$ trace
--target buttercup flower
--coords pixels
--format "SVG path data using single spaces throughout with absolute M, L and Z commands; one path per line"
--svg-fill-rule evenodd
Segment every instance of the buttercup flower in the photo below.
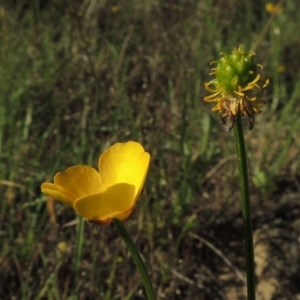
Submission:
M 77 213 L 85 218 L 90 222 L 101 225 L 108 225 L 114 217 L 123 221 L 129 218 L 135 210 L 136 203 L 143 187 L 150 161 L 150 154 L 137 142 L 130 141 L 126 143 L 118 143 L 112 146 L 108 149 L 100 156 L 98 165 L 99 173 L 94 168 L 84 165 L 78 165 L 71 167 L 64 171 L 57 173 L 54 177 L 54 183 L 43 183 L 41 187 L 42 192 L 73 208 Z
M 217 64 L 216 68 L 212 68 L 210 75 L 216 75 L 216 78 L 205 84 L 206 91 L 207 90 L 213 94 L 204 98 L 204 101 L 209 102 L 216 102 L 216 105 L 212 109 L 212 111 L 220 111 L 220 114 L 225 130 L 231 130 L 234 126 L 237 114 L 240 111 L 242 115 L 247 115 L 250 123 L 249 129 L 254 128 L 254 113 L 261 113 L 260 108 L 265 102 L 253 93 L 258 92 L 269 84 L 269 80 L 267 80 L 261 86 L 261 76 L 257 70 L 263 66 L 254 63 L 253 58 L 255 54 L 253 51 L 245 52 L 242 47 L 234 49 L 231 54 L 225 53 L 221 53 L 222 56 L 220 60 L 212 62 L 212 64 Z
M 279 3 L 275 5 L 271 3 L 267 3 L 265 6 L 266 11 L 270 13 L 271 14 L 278 14 L 282 12 L 282 8 L 280 3 Z

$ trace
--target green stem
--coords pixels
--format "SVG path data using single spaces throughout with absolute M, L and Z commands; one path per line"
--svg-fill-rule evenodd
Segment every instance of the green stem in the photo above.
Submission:
M 139 253 L 129 235 L 126 229 L 123 224 L 123 222 L 117 219 L 113 219 L 114 224 L 118 230 L 131 255 L 140 273 L 146 292 L 148 299 L 149 300 L 154 300 L 156 299 L 154 291 L 152 285 L 151 281 L 146 268 L 143 262 Z
M 79 222 L 77 227 L 76 242 L 75 262 L 75 277 L 74 286 L 75 296 L 77 292 L 76 291 L 78 287 L 79 275 L 80 263 L 81 259 L 81 255 L 83 242 L 84 224 L 84 219 L 81 217 L 77 217 L 79 218 Z M 77 296 L 74 297 L 77 298 Z
M 242 210 L 244 227 L 245 249 L 246 257 L 247 279 L 247 288 L 248 300 L 255 300 L 255 286 L 254 263 L 254 251 L 253 247 L 252 226 L 249 193 L 248 180 L 247 161 L 243 130 L 240 113 L 238 113 L 236 124 L 234 128 L 234 132 L 236 143 L 236 148 L 238 161 L 240 185 L 242 205 Z

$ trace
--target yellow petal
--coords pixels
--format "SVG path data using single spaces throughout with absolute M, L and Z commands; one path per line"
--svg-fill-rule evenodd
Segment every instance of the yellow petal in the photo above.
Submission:
M 43 183 L 41 186 L 41 191 L 46 194 L 56 199 L 69 206 L 73 208 L 73 203 L 76 199 L 76 196 L 69 191 L 55 184 L 49 183 Z
M 138 177 L 136 179 L 136 188 L 138 189 L 138 193 L 136 196 L 134 204 L 137 200 L 138 200 L 139 196 L 142 191 L 147 174 L 149 166 L 150 158 L 150 154 L 146 152 L 144 152 L 141 156 L 137 164 L 136 171 L 136 177 L 139 173 L 140 175 L 140 180 L 138 180 Z
M 139 143 L 130 141 L 126 143 L 118 143 L 114 145 L 104 152 L 101 156 L 99 160 L 99 170 L 102 180 L 103 185 L 106 188 L 118 183 L 126 183 L 135 186 L 139 190 L 141 189 L 144 183 L 147 173 L 149 165 L 150 160 L 150 156 Z
M 42 186 L 42 192 L 49 195 L 58 200 L 72 207 L 75 200 L 90 194 L 95 194 L 100 192 L 103 190 L 102 187 L 100 174 L 93 168 L 88 166 L 82 165 L 78 165 L 69 168 L 62 172 L 57 173 L 54 177 L 54 184 L 48 183 L 44 183 Z
M 112 186 L 108 188 L 105 192 L 87 196 L 79 199 L 74 202 L 74 208 L 78 214 L 90 221 L 101 221 L 106 224 L 108 219 L 117 218 L 121 220 L 127 219 L 134 209 L 135 199 L 137 195 L 137 191 L 135 186 L 124 183 L 120 183 Z
M 58 185 L 73 193 L 77 199 L 90 194 L 95 194 L 100 192 L 104 189 L 102 189 L 101 177 L 99 173 L 93 168 L 88 166 L 82 165 L 77 165 L 67 169 L 63 172 L 57 173 L 54 178 L 54 184 Z

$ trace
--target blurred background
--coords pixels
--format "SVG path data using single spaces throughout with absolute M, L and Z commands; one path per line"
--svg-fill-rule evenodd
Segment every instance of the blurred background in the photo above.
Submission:
M 300 299 L 300 255 L 299 246 L 300 226 L 299 119 L 300 81 L 300 40 L 299 36 L 300 2 L 291 0 L 280 1 L 281 7 L 263 0 L 166 0 L 98 1 L 94 0 L 54 1 L 40 0 L 2 1 L 0 5 L 0 288 L 0 299 L 146 299 L 139 275 L 122 241 L 113 225 L 98 230 L 85 223 L 83 247 L 80 260 L 75 256 L 79 219 L 72 210 L 41 193 L 40 186 L 43 181 L 52 181 L 55 173 L 75 164 L 87 164 L 96 168 L 99 155 L 113 143 L 131 140 L 139 141 L 151 155 L 151 164 L 146 183 L 136 211 L 132 218 L 125 224 L 148 267 L 158 299 L 245 299 L 245 267 L 242 220 L 239 195 L 238 174 L 233 133 L 224 131 L 219 115 L 211 112 L 212 105 L 204 102 L 204 83 L 210 80 L 210 62 L 218 59 L 220 52 L 230 52 L 239 45 L 256 52 L 255 60 L 264 66 L 263 72 L 271 81 L 263 96 L 267 103 L 257 117 L 254 129 L 250 131 L 245 117 L 245 135 L 249 161 L 249 174 L 253 220 L 258 299 Z M 79 264 L 79 274 L 75 272 L 75 263 Z

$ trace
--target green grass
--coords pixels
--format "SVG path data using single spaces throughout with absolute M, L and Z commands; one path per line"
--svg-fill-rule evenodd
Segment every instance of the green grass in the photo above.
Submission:
M 242 253 L 223 242 L 219 230 L 224 229 L 227 237 L 226 224 L 237 230 L 237 240 L 241 239 L 239 232 L 239 194 L 233 135 L 223 131 L 219 116 L 211 112 L 211 106 L 202 100 L 206 94 L 204 83 L 209 80 L 210 62 L 218 58 L 219 52 L 228 51 L 241 44 L 248 50 L 256 47 L 256 61 L 262 65 L 271 82 L 265 95 L 268 102 L 261 115 L 257 116 L 254 130 L 246 132 L 254 216 L 261 207 L 261 202 L 271 200 L 281 187 L 282 178 L 294 184 L 299 170 L 300 123 L 298 102 L 300 97 L 300 47 L 297 21 L 300 17 L 300 3 L 290 0 L 284 1 L 282 13 L 274 18 L 257 46 L 258 41 L 270 17 L 264 8 L 266 1 L 251 2 L 246 0 L 236 1 L 132 1 L 125 4 L 107 1 L 74 1 L 66 5 L 58 1 L 41 1 L 35 0 L 13 5 L 8 1 L 0 6 L 0 195 L 0 257 L 1 299 L 70 299 L 75 296 L 79 299 L 145 299 L 139 276 L 115 228 L 97 230 L 85 225 L 83 246 L 80 261 L 76 254 L 76 229 L 77 219 L 73 211 L 58 203 L 53 207 L 50 200 L 40 192 L 40 183 L 52 180 L 55 173 L 75 164 L 87 164 L 96 167 L 99 154 L 114 142 L 133 140 L 140 141 L 151 155 L 151 166 L 138 209 L 126 226 L 147 264 L 159 299 L 226 299 L 223 285 L 218 276 L 217 262 L 207 258 L 207 250 L 189 236 L 188 232 L 209 238 L 229 256 L 231 252 Z M 58 249 L 58 242 L 66 242 L 68 248 L 62 254 Z M 242 271 L 245 265 L 241 259 L 237 264 Z M 117 12 L 111 8 L 117 4 Z M 236 222 L 232 222 L 234 216 L 238 216 Z M 76 275 L 76 263 L 80 272 Z

